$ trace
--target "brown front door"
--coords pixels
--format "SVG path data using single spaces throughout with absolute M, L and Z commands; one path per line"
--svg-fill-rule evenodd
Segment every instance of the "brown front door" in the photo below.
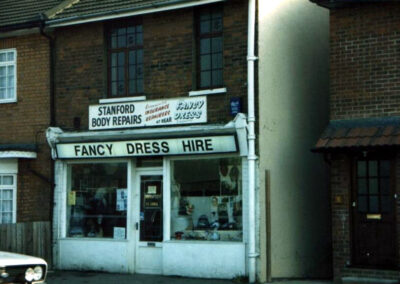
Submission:
M 389 159 L 374 159 L 366 158 L 356 160 L 352 209 L 353 207 L 353 261 L 354 265 L 358 266 L 378 268 L 395 268 L 397 265 L 397 254 L 395 216 L 395 198 L 393 173 L 394 169 L 393 161 Z

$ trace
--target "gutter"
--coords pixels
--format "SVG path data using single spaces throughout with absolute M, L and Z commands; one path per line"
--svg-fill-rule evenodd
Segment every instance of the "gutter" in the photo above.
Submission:
M 255 82 L 254 68 L 255 62 L 258 58 L 254 55 L 255 45 L 255 28 L 256 6 L 256 0 L 249 0 L 248 5 L 248 45 L 247 64 L 248 68 L 247 72 L 248 98 L 248 155 L 249 181 L 248 180 L 249 199 L 249 235 L 248 256 L 249 278 L 249 283 L 256 283 L 256 259 L 259 255 L 256 251 L 256 231 L 255 216 L 256 212 L 255 207 L 255 165 L 257 158 L 255 154 L 255 141 L 256 137 L 255 132 L 255 90 L 254 86 Z
M 172 0 L 159 4 L 149 4 L 143 5 L 139 7 L 127 8 L 110 11 L 100 12 L 87 15 L 75 16 L 65 18 L 49 20 L 46 21 L 47 26 L 52 27 L 58 27 L 75 25 L 79 24 L 95 22 L 134 16 L 147 14 L 179 9 L 186 8 L 214 3 L 228 1 L 226 0 Z

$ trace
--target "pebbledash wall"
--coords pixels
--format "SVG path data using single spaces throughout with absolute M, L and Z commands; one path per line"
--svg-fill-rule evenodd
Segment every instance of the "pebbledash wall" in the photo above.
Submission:
M 56 117 L 58 129 L 48 129 L 48 140 L 53 148 L 56 177 L 54 223 L 54 255 L 56 267 L 63 269 L 84 269 L 131 273 L 137 272 L 212 278 L 231 278 L 247 274 L 248 202 L 247 191 L 247 145 L 244 127 L 246 123 L 243 115 L 236 116 L 230 115 L 230 98 L 240 98 L 242 113 L 247 109 L 247 1 L 228 1 L 216 4 L 223 6 L 223 85 L 226 89 L 214 94 L 206 92 L 202 97 L 189 97 L 189 92 L 199 90 L 195 88 L 196 72 L 196 58 L 194 30 L 195 7 L 138 16 L 143 26 L 144 93 L 145 101 L 139 102 L 130 101 L 121 103 L 137 104 L 167 99 L 207 99 L 207 123 L 200 124 L 126 129 L 114 129 L 103 131 L 89 130 L 89 106 L 99 104 L 101 99 L 107 99 L 107 59 L 105 29 L 108 22 L 96 22 L 55 28 Z M 82 183 L 78 186 L 73 180 L 80 176 L 94 175 L 93 169 L 104 167 L 106 176 L 110 166 L 115 168 L 122 167 L 120 180 L 127 193 L 126 224 L 122 226 L 122 238 L 114 228 L 114 234 L 101 236 L 99 232 L 77 231 L 68 217 L 75 216 L 83 196 L 89 193 L 76 188 L 86 188 Z M 215 135 L 217 141 L 227 134 L 235 149 L 234 153 L 219 153 L 211 151 L 205 155 L 181 155 L 159 157 L 151 156 L 151 161 L 132 156 L 85 159 L 81 156 L 64 158 L 58 146 L 88 142 L 97 143 L 115 143 L 144 139 L 157 143 L 168 138 L 178 140 Z M 194 207 L 192 215 L 179 211 L 179 216 L 175 220 L 177 196 L 173 196 L 179 189 L 178 179 L 184 179 L 182 172 L 198 170 L 187 175 L 195 184 L 195 179 L 210 173 L 214 179 L 226 174 L 221 172 L 221 166 L 236 176 L 236 194 L 213 197 L 209 194 L 200 198 L 188 196 L 188 200 Z M 147 188 L 149 194 L 161 186 L 163 194 L 163 238 L 150 241 L 141 235 L 146 216 L 144 211 L 139 212 L 146 176 L 151 176 L 155 185 Z M 194 226 L 199 227 L 201 207 L 218 206 L 216 202 L 235 205 L 236 222 L 242 227 L 212 234 L 210 227 L 192 230 L 185 225 L 183 237 L 174 227 L 179 225 L 178 219 L 184 223 L 191 219 Z M 202 191 L 212 190 L 203 185 Z M 100 224 L 104 218 L 94 220 Z M 152 215 L 153 222 L 157 215 Z
M 331 59 L 330 76 L 331 80 L 330 103 L 330 119 L 335 120 L 400 116 L 400 98 L 399 94 L 400 86 L 399 50 L 400 32 L 400 6 L 396 3 L 371 3 L 330 10 L 330 25 Z M 351 196 L 352 180 L 352 167 L 353 159 L 351 154 L 332 153 L 330 165 L 330 181 L 332 212 L 332 228 L 334 277 L 338 282 L 341 277 L 351 276 L 399 279 L 398 271 L 381 270 L 376 268 L 356 268 L 352 266 L 352 245 L 351 226 L 352 218 L 351 214 L 352 200 Z M 399 195 L 399 156 L 396 150 L 392 155 L 395 159 L 395 173 L 396 187 L 395 192 Z M 398 198 L 396 202 L 397 220 L 397 248 L 400 247 L 399 221 L 400 217 L 400 203 Z
M 12 164 L 17 165 L 16 206 L 16 222 L 50 221 L 52 207 L 51 196 L 51 169 L 52 165 L 50 151 L 46 139 L 45 132 L 50 124 L 50 113 L 49 102 L 50 98 L 49 55 L 49 44 L 47 39 L 40 35 L 37 29 L 33 34 L 14 36 L 4 33 L 0 39 L 0 51 L 10 49 L 16 50 L 16 63 L 17 73 L 16 77 L 17 95 L 16 102 L 0 104 L 0 142 L 1 152 L 0 165 L 5 161 Z M 2 165 L 1 172 L 6 168 Z M 32 158 L 22 158 L 26 155 Z

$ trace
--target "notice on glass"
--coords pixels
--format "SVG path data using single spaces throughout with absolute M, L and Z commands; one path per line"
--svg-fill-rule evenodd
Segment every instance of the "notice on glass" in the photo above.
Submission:
M 114 230 L 113 235 L 114 239 L 118 239 L 120 240 L 125 239 L 125 233 L 126 235 L 125 231 L 126 232 L 125 228 L 121 227 L 114 227 Z
M 76 191 L 70 191 L 68 194 L 68 205 L 71 206 L 75 206 L 76 204 Z
M 125 189 L 117 189 L 116 192 L 117 197 L 116 198 L 116 211 L 126 211 L 127 209 L 127 190 Z

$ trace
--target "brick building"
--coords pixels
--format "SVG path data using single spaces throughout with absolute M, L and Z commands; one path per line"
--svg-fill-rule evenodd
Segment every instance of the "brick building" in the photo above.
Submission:
M 46 130 L 51 124 L 50 101 L 50 53 L 49 40 L 44 36 L 40 32 L 43 21 L 40 16 L 41 12 L 54 6 L 58 1 L 48 0 L 39 5 L 28 1 L 19 1 L 15 4 L 5 0 L 0 3 L 0 143 L 0 224 L 21 222 L 50 221 L 52 212 L 52 187 L 51 178 L 52 161 L 45 134 Z
M 394 1 L 370 1 L 366 4 L 359 1 L 312 1 L 330 10 L 330 123 L 318 141 L 315 150 L 323 153 L 330 166 L 330 182 L 332 217 L 333 263 L 335 280 L 344 282 L 357 281 L 370 281 L 370 283 L 397 283 L 400 277 L 399 268 L 400 221 L 398 196 L 399 192 L 399 160 L 398 156 L 399 136 L 398 132 L 400 108 L 398 91 L 400 82 L 398 62 L 399 58 L 399 15 L 400 5 Z
M 255 266 L 249 270 L 251 259 L 254 264 L 256 255 L 250 248 L 249 202 L 246 118 L 241 112 L 247 110 L 247 61 L 248 1 L 154 1 L 114 1 L 112 7 L 100 1 L 65 1 L 47 13 L 46 30 L 51 31 L 54 40 L 55 88 L 55 119 L 58 127 L 49 128 L 47 134 L 55 162 L 55 205 L 53 225 L 55 267 L 62 269 L 83 269 L 130 273 L 136 272 L 214 278 L 231 278 L 241 275 L 255 274 Z

